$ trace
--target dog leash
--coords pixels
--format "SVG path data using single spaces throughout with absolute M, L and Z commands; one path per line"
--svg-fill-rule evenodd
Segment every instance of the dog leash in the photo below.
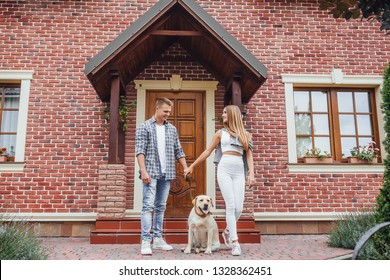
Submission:
M 189 188 L 188 188 L 190 191 L 190 197 L 191 201 L 195 198 L 192 191 L 194 188 L 192 188 L 191 182 L 191 178 L 188 174 L 185 178 L 185 181 L 189 182 L 188 183 Z

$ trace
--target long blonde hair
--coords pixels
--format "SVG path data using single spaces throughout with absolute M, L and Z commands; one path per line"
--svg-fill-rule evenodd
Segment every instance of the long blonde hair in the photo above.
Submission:
M 227 122 L 223 124 L 224 126 L 232 137 L 236 137 L 237 136 L 243 146 L 244 150 L 248 150 L 249 146 L 249 141 L 248 136 L 244 127 L 243 121 L 242 118 L 242 114 L 239 107 L 235 105 L 229 105 L 225 107 L 225 108 L 227 116 Z

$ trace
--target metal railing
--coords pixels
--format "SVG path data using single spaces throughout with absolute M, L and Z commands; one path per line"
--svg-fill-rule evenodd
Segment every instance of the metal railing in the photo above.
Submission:
M 372 235 L 384 227 L 385 227 L 390 225 L 390 222 L 384 222 L 373 227 L 366 232 L 360 239 L 357 243 L 354 249 L 352 257 L 352 260 L 356 260 L 360 251 L 362 248 Z

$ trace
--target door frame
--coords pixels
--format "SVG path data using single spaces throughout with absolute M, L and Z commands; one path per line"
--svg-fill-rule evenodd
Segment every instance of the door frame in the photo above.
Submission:
M 135 84 L 135 88 L 137 91 L 136 124 L 137 128 L 141 123 L 145 121 L 146 99 L 146 95 L 148 91 L 195 91 L 204 92 L 205 103 L 205 140 L 206 146 L 209 145 L 215 133 L 215 121 L 212 120 L 215 118 L 215 92 L 217 89 L 218 81 L 197 81 L 183 80 L 180 75 L 172 75 L 169 80 L 134 80 Z M 139 217 L 142 207 L 142 183 L 135 175 L 134 180 L 134 186 L 133 209 L 126 209 L 125 214 L 126 217 Z M 216 200 L 215 167 L 213 161 L 213 154 L 206 161 L 206 175 L 205 179 L 206 187 L 206 194 L 212 197 L 215 202 Z M 136 159 L 134 162 L 134 174 L 138 174 L 139 169 Z
M 205 91 L 147 91 L 146 98 L 147 106 L 145 112 L 145 118 L 147 119 L 155 113 L 155 99 L 165 97 L 172 101 L 174 105 L 168 119 L 170 123 L 176 126 L 178 134 L 180 138 L 181 144 L 186 155 L 187 165 L 191 164 L 196 158 L 205 148 L 205 131 L 204 129 L 206 120 L 204 115 Z M 182 165 L 176 160 L 175 165 L 177 169 L 177 180 L 172 180 L 165 213 L 165 217 L 170 218 L 183 217 L 187 217 L 193 207 L 192 203 L 192 199 L 198 195 L 206 194 L 206 183 L 205 162 L 203 162 L 196 168 L 191 176 L 192 183 L 190 184 L 184 180 Z M 191 156 L 186 153 L 192 150 L 194 154 Z M 183 106 L 189 106 L 185 110 Z

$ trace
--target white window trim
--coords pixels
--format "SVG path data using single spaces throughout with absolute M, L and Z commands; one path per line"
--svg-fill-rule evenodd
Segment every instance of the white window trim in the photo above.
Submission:
M 20 100 L 18 121 L 17 128 L 16 146 L 15 161 L 14 163 L 8 163 L 0 164 L 0 172 L 14 172 L 23 171 L 25 164 L 24 162 L 27 126 L 28 110 L 30 90 L 30 84 L 33 77 L 33 70 L 0 70 L 0 83 L 20 83 Z
M 380 92 L 383 81 L 382 76 L 344 75 L 341 69 L 333 69 L 330 74 L 281 74 L 282 80 L 285 86 L 286 120 L 287 124 L 289 171 L 291 173 L 382 173 L 384 170 L 383 165 L 356 165 L 340 164 L 320 165 L 298 164 L 296 150 L 296 141 L 293 94 L 294 87 L 344 87 L 365 88 L 369 87 L 375 89 L 376 109 L 378 120 L 378 127 L 384 127 L 384 121 L 380 106 L 382 99 Z M 379 131 L 380 137 L 379 145 L 382 152 L 382 156 L 385 157 L 384 150 L 382 146 L 382 140 L 385 138 L 383 129 Z

